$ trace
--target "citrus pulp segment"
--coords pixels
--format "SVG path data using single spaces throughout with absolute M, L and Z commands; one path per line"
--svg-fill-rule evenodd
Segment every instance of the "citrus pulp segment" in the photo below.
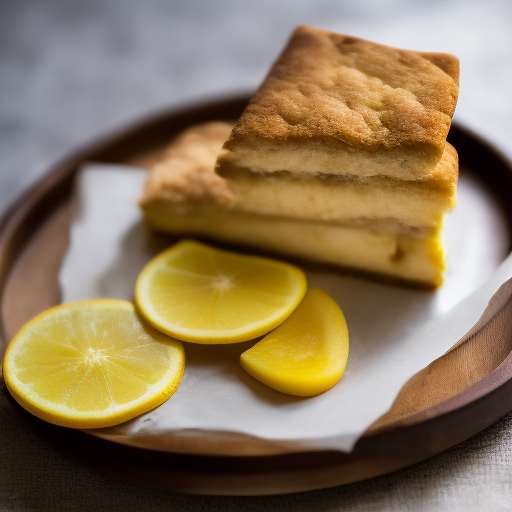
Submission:
M 247 372 L 261 382 L 272 388 L 285 393 L 298 396 L 312 396 L 328 390 L 338 382 L 343 374 L 347 363 L 349 343 L 347 326 L 342 312 L 334 300 L 321 290 L 313 289 L 308 291 L 300 305 L 284 323 L 240 356 L 240 364 Z
M 295 266 L 266 258 L 239 254 L 214 248 L 191 240 L 185 240 L 168 249 L 156 257 L 143 269 L 136 282 L 135 293 L 136 304 L 145 318 L 156 328 L 169 335 L 185 341 L 208 344 L 242 342 L 264 335 L 284 321 L 298 305 L 304 296 L 307 285 L 304 273 Z
M 132 303 L 119 300 L 96 300 L 61 305 L 42 313 L 25 325 L 11 341 L 3 360 L 3 373 L 6 386 L 18 403 L 35 415 L 54 424 L 78 428 L 94 428 L 115 425 L 153 409 L 168 399 L 178 387 L 184 371 L 185 361 L 183 344 L 164 335 L 142 320 Z

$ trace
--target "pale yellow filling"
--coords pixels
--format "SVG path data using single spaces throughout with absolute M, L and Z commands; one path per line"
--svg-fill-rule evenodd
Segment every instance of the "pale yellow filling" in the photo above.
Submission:
M 418 238 L 402 235 L 385 234 L 367 229 L 339 225 L 323 222 L 298 220 L 240 213 L 234 215 L 232 211 L 214 207 L 197 208 L 161 201 L 154 201 L 144 206 L 145 217 L 153 228 L 178 234 L 205 236 L 220 240 L 254 247 L 317 262 L 328 263 L 412 281 L 435 287 L 442 283 L 442 274 L 445 269 L 443 243 L 441 230 L 426 238 Z

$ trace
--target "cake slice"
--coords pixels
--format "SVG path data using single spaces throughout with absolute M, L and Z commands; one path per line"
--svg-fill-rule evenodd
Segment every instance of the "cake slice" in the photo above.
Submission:
M 236 124 L 218 160 L 220 173 L 229 167 L 246 171 L 269 173 L 286 171 L 295 175 L 320 176 L 326 175 L 381 176 L 409 180 L 425 177 L 433 172 L 441 159 L 458 95 L 459 62 L 457 58 L 447 54 L 418 52 L 396 49 L 359 39 L 301 25 L 293 34 L 288 44 Z
M 446 141 L 458 94 L 459 61 L 451 55 L 400 50 L 302 25 L 295 31 L 283 52 L 233 128 L 228 123 L 212 123 L 190 128 L 174 141 L 163 160 L 151 173 L 142 202 L 146 218 L 152 227 L 177 233 L 202 235 L 316 261 L 325 262 L 434 287 L 441 284 L 445 263 L 442 233 L 445 216 L 454 206 L 458 173 L 457 152 Z
M 195 126 L 186 130 L 173 141 L 160 161 L 151 170 L 140 203 L 148 224 L 154 229 L 181 235 L 200 236 L 306 260 L 336 265 L 370 274 L 429 287 L 441 285 L 444 266 L 444 255 L 441 222 L 435 227 L 412 234 L 405 224 L 403 230 L 382 229 L 376 221 L 372 226 L 301 218 L 277 213 L 269 215 L 252 211 L 239 200 L 227 181 L 214 172 L 215 161 L 232 129 L 232 123 L 214 122 Z

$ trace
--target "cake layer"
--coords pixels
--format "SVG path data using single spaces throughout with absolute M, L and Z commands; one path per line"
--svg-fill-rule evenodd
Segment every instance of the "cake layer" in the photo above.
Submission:
M 230 211 L 208 206 L 200 207 L 155 200 L 143 205 L 146 220 L 153 229 L 180 235 L 203 237 L 260 249 L 297 258 L 349 268 L 363 272 L 412 282 L 427 287 L 437 287 L 442 283 L 444 267 L 444 254 L 442 237 L 439 231 L 427 238 L 419 238 L 379 233 L 366 229 L 342 226 L 323 222 L 278 218 L 252 214 L 234 214 Z
M 368 176 L 380 175 L 404 179 L 416 179 L 430 174 L 441 158 L 458 95 L 459 62 L 452 55 L 418 52 L 396 49 L 370 42 L 309 27 L 302 26 L 295 31 L 288 44 L 236 124 L 217 162 L 221 167 L 226 163 L 264 172 L 286 171 L 309 174 L 322 173 Z
M 433 173 L 422 179 L 410 181 L 400 180 L 379 176 L 364 178 L 320 174 L 297 176 L 290 172 L 259 173 L 232 165 L 225 165 L 218 171 L 227 181 L 232 198 L 230 206 L 241 210 L 261 214 L 347 223 L 360 225 L 383 220 L 397 232 L 414 229 L 418 232 L 434 229 L 439 225 L 445 213 L 453 208 L 455 201 L 458 164 L 457 154 L 453 147 L 446 143 L 443 157 Z

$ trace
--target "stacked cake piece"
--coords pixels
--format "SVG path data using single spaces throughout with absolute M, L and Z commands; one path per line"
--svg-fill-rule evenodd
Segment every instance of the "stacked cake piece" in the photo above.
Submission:
M 454 207 L 458 170 L 457 153 L 446 141 L 458 94 L 458 60 L 450 55 L 400 50 L 308 27 L 299 28 L 232 130 L 230 123 L 220 122 L 193 127 L 175 140 L 162 161 L 152 171 L 141 203 L 150 225 L 158 229 L 180 233 L 195 234 L 247 245 L 434 287 L 441 284 L 445 261 L 442 233 L 444 216 Z

